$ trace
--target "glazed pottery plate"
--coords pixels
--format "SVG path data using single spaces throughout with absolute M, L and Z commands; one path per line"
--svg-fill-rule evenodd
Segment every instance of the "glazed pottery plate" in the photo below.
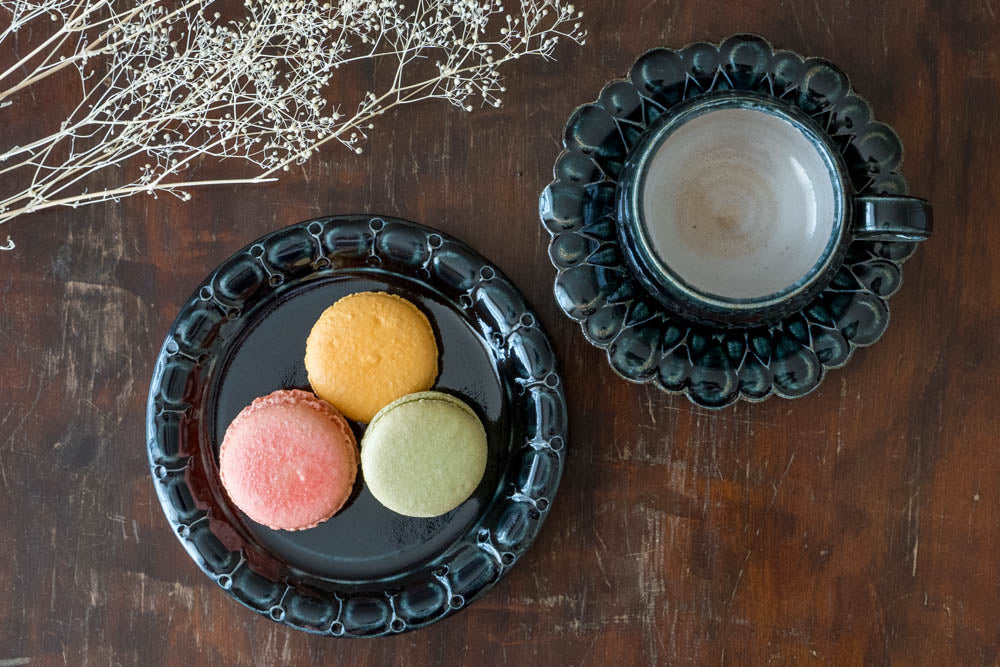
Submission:
M 156 364 L 147 406 L 148 455 L 155 486 L 166 517 L 191 557 L 208 576 L 242 604 L 276 621 L 314 633 L 350 637 L 387 635 L 422 627 L 454 613 L 485 593 L 514 564 L 532 542 L 546 516 L 562 472 L 566 425 L 565 404 L 551 346 L 523 297 L 499 271 L 466 245 L 434 230 L 398 219 L 363 216 L 339 216 L 304 222 L 269 234 L 236 253 L 210 274 L 183 308 L 168 334 Z M 292 532 L 273 530 L 252 521 L 231 504 L 218 481 L 218 449 L 228 423 L 255 398 L 279 389 L 309 388 L 303 361 L 306 336 L 322 311 L 346 294 L 371 290 L 391 292 L 409 299 L 430 318 L 440 349 L 440 373 L 434 388 L 459 396 L 477 411 L 488 432 L 489 460 L 484 478 L 470 499 L 446 515 L 429 519 L 403 517 L 378 504 L 360 478 L 350 501 L 337 515 L 315 528 Z M 354 423 L 359 442 L 364 428 Z
M 551 236 L 549 256 L 557 271 L 554 289 L 556 300 L 567 316 L 580 324 L 585 340 L 605 351 L 613 371 L 629 381 L 654 384 L 667 392 L 682 393 L 697 405 L 718 409 L 739 400 L 761 401 L 775 394 L 789 399 L 803 396 L 818 386 L 826 370 L 846 364 L 855 348 L 872 344 L 885 332 L 889 321 L 888 299 L 902 283 L 902 262 L 913 253 L 915 243 L 854 241 L 848 249 L 844 264 L 823 292 L 791 316 L 765 326 L 728 330 L 697 324 L 664 308 L 633 275 L 620 247 L 616 209 L 619 176 L 630 153 L 657 119 L 688 100 L 725 90 L 749 91 L 776 99 L 808 115 L 842 155 L 856 194 L 906 194 L 907 184 L 900 171 L 902 145 L 891 127 L 874 119 L 869 104 L 854 91 L 847 76 L 829 61 L 774 49 L 762 37 L 741 34 L 719 44 L 695 43 L 678 50 L 657 48 L 638 58 L 627 78 L 607 83 L 596 101 L 579 107 L 568 120 L 553 180 L 540 197 L 540 219 Z

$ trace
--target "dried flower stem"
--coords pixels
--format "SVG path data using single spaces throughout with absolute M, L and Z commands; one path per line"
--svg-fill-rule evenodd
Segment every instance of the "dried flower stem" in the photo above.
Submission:
M 133 6 L 121 0 L 0 0 L 12 21 L 0 31 L 0 45 L 16 31 L 48 17 L 57 30 L 0 74 L 0 109 L 24 100 L 23 91 L 63 71 L 77 70 L 81 92 L 79 101 L 56 130 L 0 152 L 0 183 L 24 181 L 16 192 L 0 195 L 0 224 L 24 214 L 58 206 L 73 207 L 135 195 L 166 193 L 188 200 L 192 188 L 208 185 L 261 183 L 276 180 L 276 174 L 304 162 L 332 140 L 359 154 L 375 119 L 397 106 L 439 98 L 470 112 L 477 98 L 482 106 L 499 106 L 503 87 L 498 68 L 525 55 L 549 59 L 560 38 L 583 44 L 585 35 L 577 21 L 582 15 L 563 0 L 519 0 L 520 15 L 506 14 L 500 0 L 346 0 L 324 5 L 305 0 L 245 0 L 241 17 L 224 21 L 220 12 L 208 13 L 215 0 L 190 0 L 174 8 L 164 0 L 144 0 Z M 348 65 L 374 61 L 394 60 L 391 80 L 363 94 L 350 114 L 329 100 L 335 73 Z M 188 174 L 204 158 L 249 162 L 258 173 L 244 178 L 195 180 Z M 98 173 L 110 173 L 120 182 L 110 187 L 89 192 L 87 184 Z M 13 82 L 12 75 L 25 69 L 28 74 Z M 136 170 L 139 157 L 147 161 Z

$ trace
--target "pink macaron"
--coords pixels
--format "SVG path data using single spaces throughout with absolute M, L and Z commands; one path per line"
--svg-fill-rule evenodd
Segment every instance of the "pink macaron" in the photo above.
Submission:
M 238 414 L 226 431 L 220 451 L 220 476 L 225 490 L 235 505 L 254 521 L 274 529 L 299 530 L 311 528 L 328 519 L 341 509 L 351 494 L 358 468 L 358 454 L 356 440 L 344 417 L 330 404 L 309 392 L 298 390 L 280 390 L 255 400 Z

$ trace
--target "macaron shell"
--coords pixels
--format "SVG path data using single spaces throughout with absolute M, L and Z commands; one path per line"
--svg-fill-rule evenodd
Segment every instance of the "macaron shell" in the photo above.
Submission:
M 366 485 L 375 498 L 393 512 L 413 517 L 432 517 L 447 513 L 461 504 L 475 491 L 485 471 L 488 452 L 485 429 L 473 410 L 457 398 L 438 392 L 422 392 L 401 398 L 387 406 L 376 415 L 363 437 L 361 451 L 362 468 Z
M 384 415 L 390 413 L 396 408 L 407 403 L 426 400 L 440 401 L 453 405 L 466 413 L 478 421 L 478 417 L 473 409 L 466 403 L 460 399 L 447 393 L 435 391 L 419 391 L 401 397 L 384 406 L 371 420 L 369 427 L 375 424 Z
M 438 371 L 438 351 L 434 332 L 427 318 L 416 306 L 401 297 L 381 292 L 362 292 L 343 297 L 323 312 L 313 327 L 306 342 L 305 363 L 310 383 L 318 396 L 330 402 L 350 419 L 368 423 L 383 406 L 400 397 L 432 387 Z
M 228 427 L 220 451 L 220 478 L 230 498 L 250 519 L 274 529 L 301 530 L 313 527 L 329 518 L 341 508 L 350 496 L 357 473 L 358 461 L 356 441 L 346 421 L 332 406 L 307 392 L 296 390 L 282 390 L 257 399 L 243 410 Z

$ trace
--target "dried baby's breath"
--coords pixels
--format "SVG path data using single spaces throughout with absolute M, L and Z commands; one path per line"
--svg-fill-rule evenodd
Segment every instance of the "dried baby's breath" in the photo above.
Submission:
M 211 184 L 268 182 L 292 165 L 304 163 L 324 144 L 335 141 L 359 154 L 376 117 L 397 106 L 438 98 L 465 110 L 499 106 L 504 89 L 499 67 L 524 55 L 549 59 L 560 40 L 584 43 L 579 11 L 562 0 L 523 0 L 510 12 L 500 0 L 344 0 L 327 4 L 306 0 L 245 0 L 236 12 L 212 0 L 127 2 L 112 0 L 0 0 L 0 20 L 10 19 L 0 31 L 0 49 L 8 48 L 14 34 L 27 28 L 49 35 L 0 74 L 0 113 L 26 113 L 24 105 L 33 104 L 31 87 L 50 77 L 75 72 L 80 94 L 76 105 L 57 128 L 19 146 L 0 148 L 0 183 L 21 183 L 13 195 L 0 194 L 0 224 L 23 214 L 58 206 L 75 207 L 145 193 L 168 193 L 186 201 L 194 187 Z M 333 81 L 350 67 L 373 63 L 387 76 L 353 102 L 332 102 Z M 190 179 L 192 167 L 205 158 L 250 162 L 253 175 L 223 180 Z M 118 185 L 91 190 L 94 176 L 103 171 Z

